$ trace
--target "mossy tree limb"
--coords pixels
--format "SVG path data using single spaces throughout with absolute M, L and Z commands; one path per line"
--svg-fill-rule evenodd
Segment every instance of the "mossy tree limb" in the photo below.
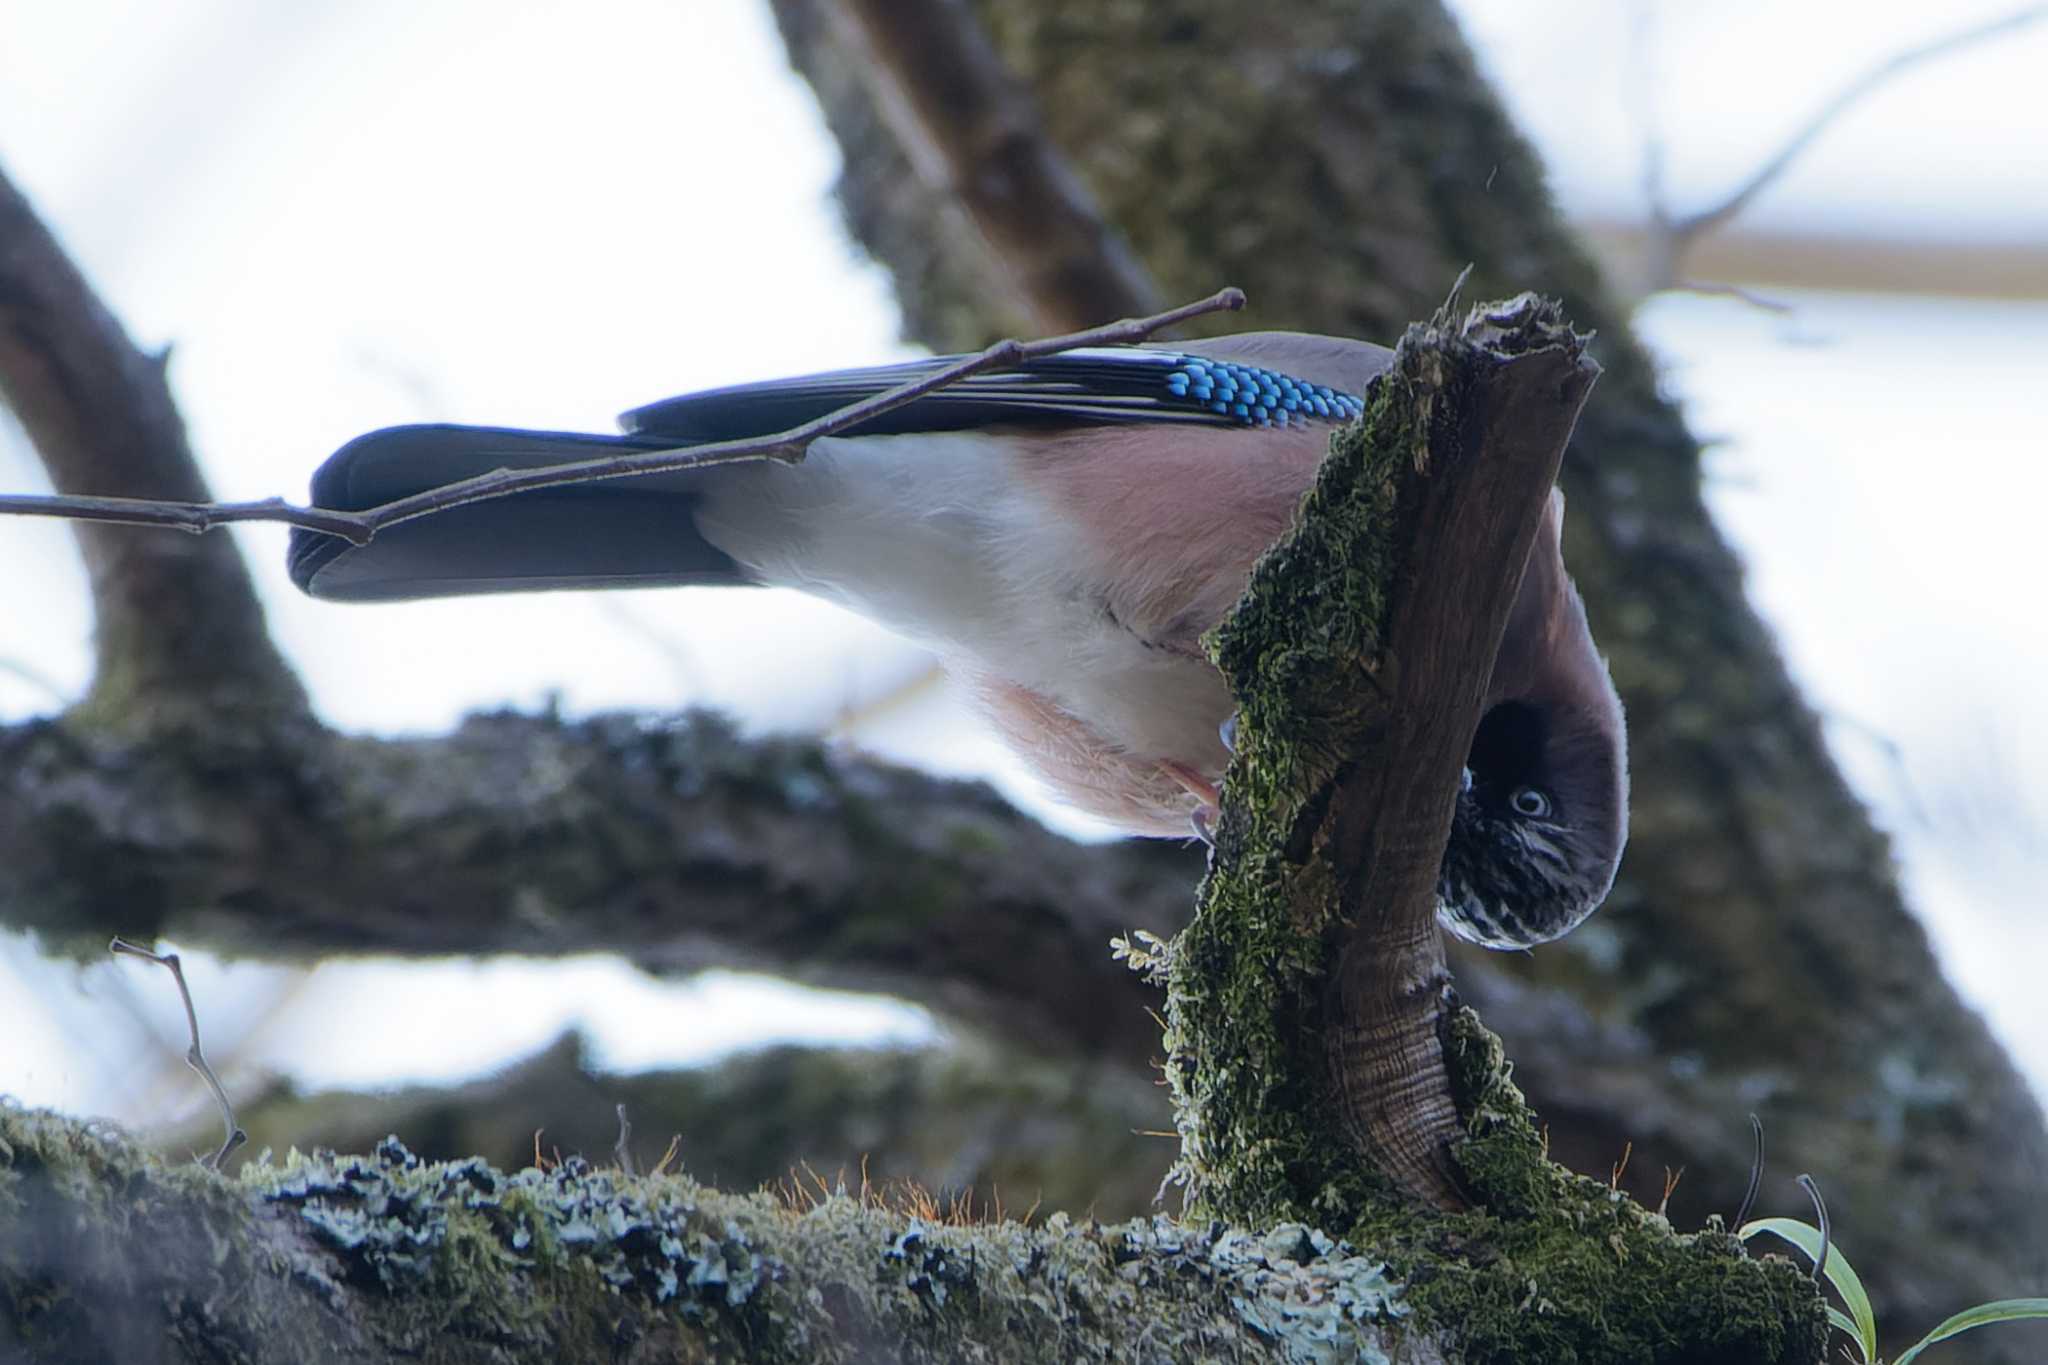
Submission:
M 235 1178 L 190 1165 L 176 1168 L 74 1120 L 0 1106 L 0 1357 L 12 1362 L 328 1362 L 879 1362 L 1397 1360 L 1416 1365 L 1446 1360 L 1439 1336 L 1414 1324 L 1386 1264 L 1297 1225 L 1257 1235 L 1154 1218 L 1107 1226 L 1058 1214 L 1031 1228 L 1012 1222 L 960 1226 L 850 1190 L 795 1209 L 773 1196 L 723 1194 L 682 1176 L 630 1177 L 573 1159 L 550 1169 L 503 1173 L 478 1160 L 423 1164 L 392 1139 L 368 1155 L 251 1163 Z
M 1495 1212 L 1449 1216 L 1388 1212 L 1352 1244 L 1294 1222 L 1255 1232 L 1148 1217 L 1110 1226 L 1056 1214 L 1030 1228 L 1009 1222 L 958 1226 L 904 1200 L 833 1191 L 798 1209 L 770 1196 L 725 1194 L 678 1175 L 630 1177 L 580 1161 L 505 1174 L 478 1160 L 422 1164 L 393 1139 L 362 1156 L 253 1161 L 233 1177 L 143 1154 L 98 1126 L 0 1104 L 0 1358 L 27 1362 L 426 1361 L 1141 1361 L 1523 1362 L 1528 1361 L 1818 1363 L 1827 1324 L 1808 1275 L 1781 1258 L 1753 1261 L 1723 1232 L 1681 1235 L 1625 1197 L 1533 1158 L 1540 1144 L 1493 1040 L 1462 1010 L 1449 1037 L 1453 1063 L 1476 1114 L 1463 1168 Z
M 1257 1225 L 1298 1217 L 1349 1227 L 1380 1177 L 1403 1195 L 1449 1209 L 1464 1205 L 1447 1152 L 1462 1130 L 1439 1040 L 1449 979 L 1435 918 L 1436 886 L 1459 779 L 1505 622 L 1566 442 L 1598 370 L 1553 305 L 1526 296 L 1409 329 L 1359 423 L 1336 438 L 1297 524 L 1256 568 L 1244 599 L 1210 642 L 1240 706 L 1239 749 L 1227 789 L 1215 860 L 1192 923 L 1167 954 L 1170 1075 L 1184 1149 L 1178 1168 L 1199 1209 Z

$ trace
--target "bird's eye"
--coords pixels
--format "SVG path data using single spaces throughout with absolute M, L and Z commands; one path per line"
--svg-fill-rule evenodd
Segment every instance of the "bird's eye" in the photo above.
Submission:
M 1552 805 L 1549 797 L 1543 792 L 1533 787 L 1524 786 L 1515 790 L 1510 798 L 1510 804 L 1517 813 L 1530 818 L 1545 818 L 1551 813 Z

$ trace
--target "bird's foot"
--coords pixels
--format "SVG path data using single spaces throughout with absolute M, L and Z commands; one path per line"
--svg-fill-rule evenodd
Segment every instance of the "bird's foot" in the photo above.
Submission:
M 1214 845 L 1213 831 L 1220 814 L 1220 790 L 1217 784 L 1187 765 L 1167 759 L 1159 764 L 1162 772 L 1197 800 L 1197 805 L 1190 815 L 1190 822 L 1194 835 L 1210 846 Z

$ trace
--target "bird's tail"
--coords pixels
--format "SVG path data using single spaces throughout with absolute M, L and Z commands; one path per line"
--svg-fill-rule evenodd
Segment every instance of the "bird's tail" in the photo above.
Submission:
M 341 601 L 380 601 L 518 590 L 745 583 L 751 581 L 733 561 L 699 534 L 693 517 L 693 486 L 702 475 L 681 474 L 644 476 L 544 489 L 457 507 L 386 528 L 364 546 L 318 532 L 293 529 L 288 561 L 293 582 L 313 596 Z M 528 468 L 675 444 L 673 440 L 447 425 L 412 425 L 374 431 L 342 446 L 313 476 L 314 505 L 360 511 L 504 467 Z

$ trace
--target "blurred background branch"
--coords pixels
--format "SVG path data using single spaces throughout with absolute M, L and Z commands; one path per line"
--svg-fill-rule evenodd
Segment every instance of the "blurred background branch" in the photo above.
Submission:
M 1729 224 L 1782 176 L 1829 128 L 1889 82 L 1915 68 L 1979 44 L 2003 39 L 2048 18 L 2048 6 L 2032 5 L 1988 22 L 1973 24 L 1901 50 L 1869 67 L 1821 103 L 1771 155 L 1725 196 L 1703 208 L 1681 214 L 1673 211 L 1667 199 L 1664 139 L 1653 126 L 1645 128 L 1642 187 L 1647 212 L 1639 271 L 1621 275 L 1634 299 L 1670 289 L 1744 292 L 1737 285 L 1704 284 L 1686 277 L 1685 264 L 1701 241 Z M 1638 22 L 1647 28 L 1651 11 L 1647 0 L 1639 6 Z

